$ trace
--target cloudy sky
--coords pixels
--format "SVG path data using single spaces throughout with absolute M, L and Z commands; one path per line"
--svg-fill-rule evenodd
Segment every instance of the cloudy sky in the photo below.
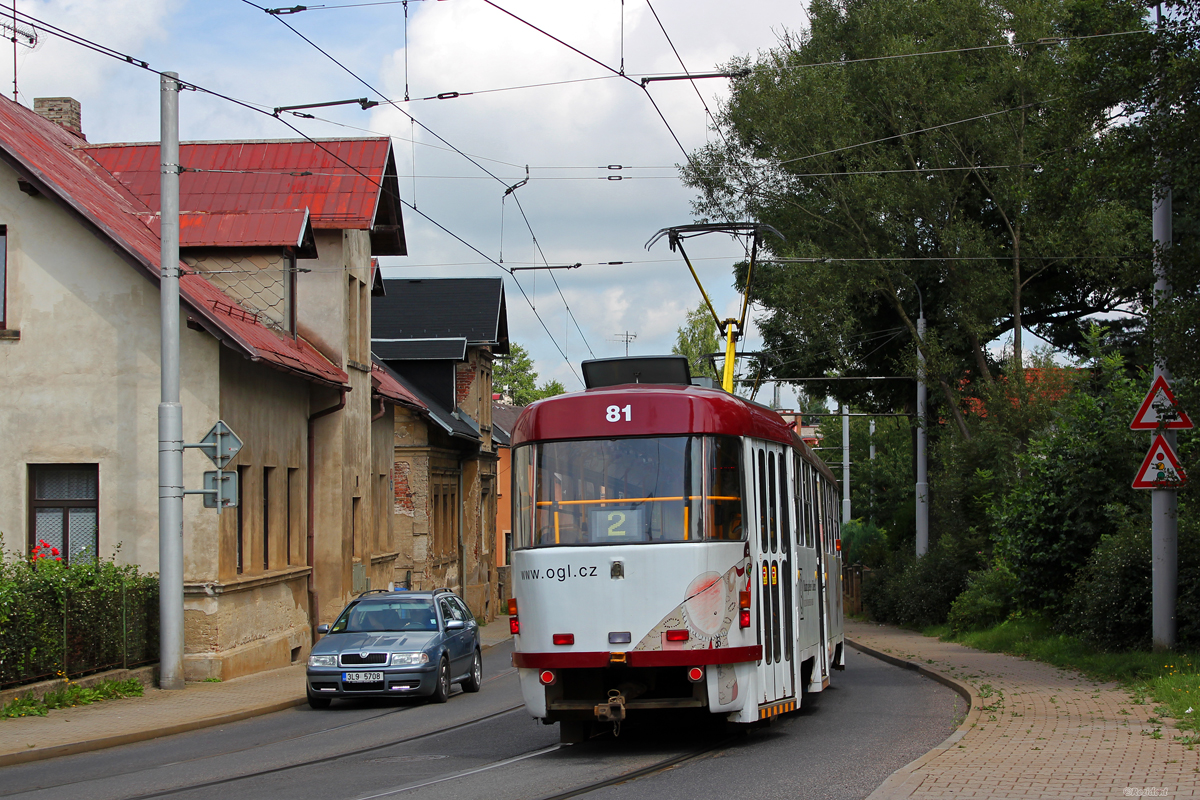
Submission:
M 663 242 L 647 253 L 643 245 L 659 228 L 692 222 L 691 192 L 678 181 L 679 144 L 691 151 L 713 135 L 696 87 L 714 113 L 727 91 L 727 80 L 653 82 L 648 90 L 670 127 L 659 116 L 643 89 L 595 62 L 634 76 L 679 74 L 681 67 L 646 0 L 498 0 L 495 4 L 593 57 L 594 62 L 481 0 L 413 0 L 405 5 L 367 0 L 330 0 L 300 13 L 272 16 L 244 0 L 17 0 L 18 10 L 231 97 L 266 108 L 367 97 L 395 102 L 364 111 L 355 106 L 318 110 L 318 119 L 291 119 L 307 136 L 392 135 L 404 199 L 492 259 L 516 266 L 583 263 L 580 269 L 516 272 L 519 282 L 409 209 L 404 211 L 410 257 L 384 259 L 387 277 L 505 275 L 511 337 L 531 350 L 541 379 L 556 378 L 573 391 L 580 360 L 624 353 L 618 334 L 634 333 L 630 354 L 668 353 L 685 312 L 701 301 L 682 261 Z M 70 95 L 82 101 L 84 132 L 93 143 L 158 139 L 158 85 L 156 75 L 42 33 L 35 49 L 16 48 L 19 99 Z M 650 0 L 689 72 L 707 72 L 736 57 L 771 48 L 784 30 L 799 30 L 807 23 L 803 3 L 778 0 Z M 203 94 L 186 92 L 180 97 L 182 139 L 292 138 L 295 134 L 276 119 Z M 705 237 L 688 247 L 720 312 L 735 314 L 731 267 L 743 249 L 726 237 Z M 4 42 L 0 57 L 0 87 L 11 96 L 12 52 Z M 537 243 L 506 188 L 527 177 L 530 181 L 516 191 Z M 285 21 L 329 54 L 328 58 L 279 21 Z M 752 332 L 743 349 L 755 349 L 760 341 Z M 453 92 L 463 95 L 452 99 L 422 99 Z

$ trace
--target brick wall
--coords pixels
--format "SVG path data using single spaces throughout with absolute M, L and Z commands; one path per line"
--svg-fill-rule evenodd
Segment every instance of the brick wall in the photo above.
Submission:
M 75 99 L 68 97 L 55 97 L 51 98 L 34 98 L 34 109 L 36 113 L 51 121 L 64 127 L 77 136 L 86 140 L 82 132 L 81 123 L 81 104 Z

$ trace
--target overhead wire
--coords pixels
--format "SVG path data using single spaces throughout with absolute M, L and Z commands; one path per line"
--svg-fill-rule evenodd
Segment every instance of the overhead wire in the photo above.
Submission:
M 182 88 L 198 91 L 278 120 L 295 133 L 346 166 L 369 183 L 390 194 L 384 185 L 345 160 L 318 140 L 311 137 L 287 120 L 268 109 L 224 94 L 180 78 L 174 78 Z M 582 386 L 582 380 L 531 301 L 521 284 L 511 272 L 474 245 L 398 195 L 393 195 L 393 199 L 406 206 L 447 235 L 510 275 L 553 344 L 563 357 L 569 368 Z M 148 62 L 125 54 L 43 21 L 24 12 L 13 10 L 14 15 L 18 15 L 53 35 L 93 51 L 138 67 L 163 77 L 163 72 L 151 68 Z
M 340 61 L 283 19 L 278 15 L 271 15 L 286 27 L 360 83 L 378 96 L 386 103 L 397 110 L 415 124 L 417 124 L 459 155 L 466 159 L 498 182 L 507 187 L 505 181 L 482 164 L 475 160 L 423 123 L 417 120 L 392 100 Z M 507 272 L 524 295 L 529 299 L 519 281 L 511 271 L 506 269 L 498 262 L 492 261 L 499 267 Z M 555 345 L 563 355 L 571 369 L 578 379 L 579 377 L 570 363 L 561 347 L 560 348 L 555 340 Z M 266 9 L 249 0 L 241 0 L 246 4 L 265 12 Z M 522 210 L 522 215 L 531 234 L 536 243 L 536 237 L 528 220 Z M 578 323 L 563 297 L 564 304 L 570 317 L 574 320 L 578 328 Z M 537 316 L 537 312 L 531 300 L 529 305 Z M 415 202 L 410 206 L 418 213 Z M 549 328 L 545 331 L 550 335 Z M 544 329 L 546 323 L 542 322 Z M 541 321 L 540 315 L 538 315 L 539 321 Z

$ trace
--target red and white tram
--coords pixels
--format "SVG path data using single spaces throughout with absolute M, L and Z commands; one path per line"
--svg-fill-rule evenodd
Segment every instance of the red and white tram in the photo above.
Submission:
M 579 740 L 594 722 L 617 722 L 642 710 L 698 708 L 747 724 L 799 708 L 803 692 L 818 692 L 828 686 L 830 671 L 844 666 L 836 481 L 828 468 L 773 411 L 717 389 L 692 385 L 683 356 L 585 361 L 586 391 L 536 402 L 524 411 L 513 429 L 513 531 L 511 624 L 524 701 L 531 714 L 549 724 L 560 721 L 563 741 Z

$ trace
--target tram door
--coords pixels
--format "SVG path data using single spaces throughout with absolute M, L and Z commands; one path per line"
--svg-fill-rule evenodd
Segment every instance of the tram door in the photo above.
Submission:
M 753 491 L 746 493 L 751 498 L 750 513 L 756 576 L 755 605 L 758 611 L 755 631 L 763 652 L 758 668 L 760 703 L 794 696 L 793 669 L 795 636 L 793 576 L 794 552 L 792 541 L 793 520 L 790 511 L 789 493 L 792 479 L 788 453 L 783 447 L 763 442 L 748 441 L 747 463 L 752 464 Z

